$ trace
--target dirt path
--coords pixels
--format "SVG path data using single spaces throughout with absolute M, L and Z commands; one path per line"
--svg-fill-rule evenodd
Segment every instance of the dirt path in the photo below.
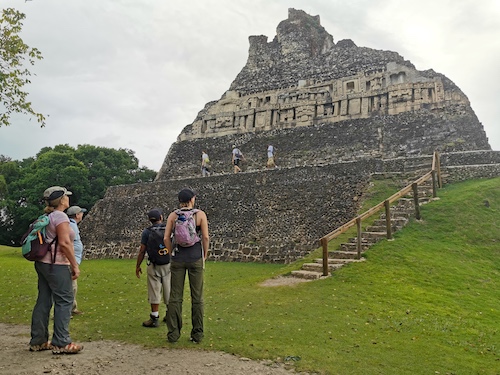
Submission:
M 139 346 L 107 341 L 100 341 L 84 343 L 85 349 L 77 355 L 53 355 L 51 351 L 33 352 L 28 352 L 29 332 L 29 326 L 0 324 L 0 374 L 12 375 L 53 374 L 78 375 L 110 375 L 139 374 L 206 375 L 210 374 L 223 375 L 291 375 L 297 373 L 271 361 L 263 361 L 259 362 L 237 357 L 226 353 L 196 350 L 174 349 L 163 348 L 146 350 Z

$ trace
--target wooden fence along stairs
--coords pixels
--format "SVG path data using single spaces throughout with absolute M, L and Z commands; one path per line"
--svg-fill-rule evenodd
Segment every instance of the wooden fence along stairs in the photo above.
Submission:
M 434 153 L 431 171 L 425 174 L 399 191 L 389 198 L 320 239 L 320 243 L 323 249 L 323 257 L 316 259 L 314 263 L 304 263 L 300 270 L 292 271 L 291 276 L 294 277 L 312 280 L 330 276 L 336 270 L 347 264 L 365 261 L 362 255 L 374 244 L 384 239 L 392 239 L 392 234 L 407 225 L 412 217 L 420 220 L 420 205 L 430 202 L 436 195 L 437 186 L 442 187 L 438 154 Z M 357 226 L 357 236 L 349 239 L 347 243 L 341 243 L 339 250 L 328 251 L 328 242 L 340 235 L 353 226 Z M 361 221 L 382 210 L 385 209 L 374 222 L 362 232 Z M 420 168 L 416 166 L 416 173 Z

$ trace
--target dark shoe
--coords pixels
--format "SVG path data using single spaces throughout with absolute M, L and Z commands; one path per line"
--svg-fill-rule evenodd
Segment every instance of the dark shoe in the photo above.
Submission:
M 72 316 L 77 315 L 81 315 L 84 313 L 81 311 L 77 310 L 73 310 L 72 312 Z
M 179 334 L 175 334 L 175 333 L 170 332 L 168 333 L 167 334 L 167 341 L 170 343 L 176 343 L 180 337 L 180 332 Z
M 150 315 L 150 319 L 146 321 L 145 321 L 141 324 L 145 327 L 147 327 L 154 328 L 159 327 L 159 317 L 156 317 L 152 315 Z
M 198 344 L 201 343 L 201 339 L 196 339 L 192 337 L 189 339 L 192 343 Z
M 167 316 L 165 315 L 164 319 L 163 317 L 163 322 L 166 323 L 167 321 Z

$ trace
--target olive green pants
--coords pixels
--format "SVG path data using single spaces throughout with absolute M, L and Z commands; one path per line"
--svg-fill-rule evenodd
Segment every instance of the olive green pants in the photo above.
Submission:
M 171 266 L 171 290 L 166 319 L 168 330 L 167 338 L 169 342 L 176 342 L 179 338 L 181 334 L 182 324 L 182 308 L 184 289 L 186 271 L 189 279 L 191 301 L 192 306 L 191 311 L 192 328 L 191 333 L 191 338 L 197 342 L 201 341 L 203 337 L 203 321 L 204 311 L 203 288 L 204 278 L 203 259 L 200 259 L 194 262 L 177 262 L 172 259 Z

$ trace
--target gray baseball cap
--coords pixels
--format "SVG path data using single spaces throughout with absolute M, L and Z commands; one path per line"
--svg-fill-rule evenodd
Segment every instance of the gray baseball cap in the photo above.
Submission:
M 48 188 L 44 191 L 43 198 L 47 201 L 51 201 L 58 198 L 62 197 L 64 195 L 72 195 L 72 192 L 68 191 L 65 187 L 57 186 L 53 186 Z
M 79 207 L 80 206 L 72 206 L 68 208 L 66 212 L 68 216 L 72 216 L 77 214 L 81 212 L 83 213 L 87 212 L 87 209 Z

